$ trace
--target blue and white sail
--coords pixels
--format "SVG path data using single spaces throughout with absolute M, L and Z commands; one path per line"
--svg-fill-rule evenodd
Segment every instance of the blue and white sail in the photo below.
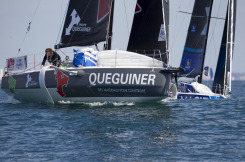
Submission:
M 189 27 L 186 42 L 185 44 L 181 62 L 180 66 L 186 69 L 185 70 L 185 71 L 180 74 L 180 76 L 191 77 L 195 77 L 199 75 L 202 76 L 204 60 L 205 58 L 205 51 L 206 47 L 209 28 L 210 18 L 211 13 L 212 9 L 213 0 L 195 0 L 195 2 L 193 10 Z

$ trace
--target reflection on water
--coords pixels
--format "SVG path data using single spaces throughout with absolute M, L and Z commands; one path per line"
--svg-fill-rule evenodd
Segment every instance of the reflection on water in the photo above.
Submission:
M 29 103 L 21 103 L 11 104 L 7 103 L 7 97 L 0 94 L 0 139 L 0 161 L 31 161 L 35 160 L 42 161 L 245 161 L 245 140 L 244 136 L 245 128 L 245 98 L 243 93 L 245 89 L 245 82 L 235 84 L 231 98 L 220 100 L 179 100 L 165 99 L 159 102 L 139 103 L 118 102 L 90 103 L 81 103 L 77 104 L 63 103 L 52 105 Z

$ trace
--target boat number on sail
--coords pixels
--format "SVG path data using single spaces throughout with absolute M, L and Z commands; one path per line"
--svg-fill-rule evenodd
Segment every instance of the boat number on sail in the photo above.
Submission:
M 126 73 L 128 74 L 122 73 L 91 73 L 89 76 L 89 81 L 91 85 L 104 84 L 128 84 L 145 85 L 155 85 L 155 81 L 156 75 L 154 74 L 132 74 Z
M 87 27 L 87 24 L 81 23 L 80 24 L 81 19 L 77 13 L 75 9 L 74 9 L 71 14 L 70 17 L 71 15 L 71 21 L 69 25 L 66 29 L 66 35 L 70 35 L 71 30 L 77 32 L 89 32 L 91 31 L 91 27 Z

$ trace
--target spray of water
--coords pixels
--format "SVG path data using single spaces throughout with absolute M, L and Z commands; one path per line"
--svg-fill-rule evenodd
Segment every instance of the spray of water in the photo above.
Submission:
M 89 105 L 91 107 L 97 107 L 107 105 L 111 105 L 111 104 L 115 106 L 126 106 L 124 105 L 129 106 L 131 106 L 136 105 L 132 102 L 78 102 L 64 101 L 60 101 L 57 103 L 61 104 L 65 104 L 69 105 L 70 104 L 82 104 Z

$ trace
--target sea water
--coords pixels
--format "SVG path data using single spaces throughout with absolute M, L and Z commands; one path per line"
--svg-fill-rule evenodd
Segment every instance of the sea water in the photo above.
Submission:
M 231 97 L 227 99 L 209 100 L 191 99 L 181 100 L 165 99 L 160 102 L 143 103 L 139 104 L 127 102 L 113 103 L 103 102 L 105 103 L 79 103 L 75 104 L 69 102 L 52 105 L 29 103 L 22 103 L 7 97 L 5 93 L 0 90 L 0 161 L 112 161 L 245 161 L 245 82 L 233 82 L 232 93 Z

